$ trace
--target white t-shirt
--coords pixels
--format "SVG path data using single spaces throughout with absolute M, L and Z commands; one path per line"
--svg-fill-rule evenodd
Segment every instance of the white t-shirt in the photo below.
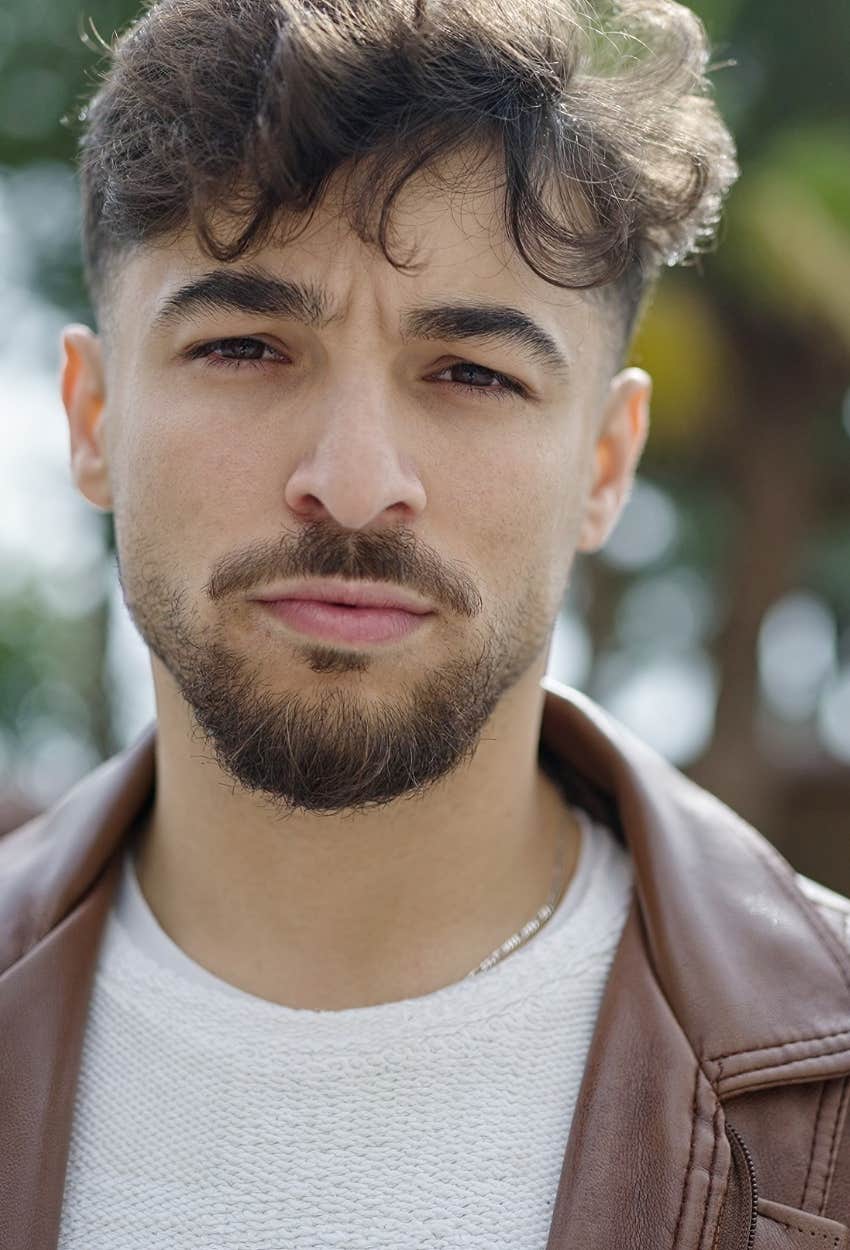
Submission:
M 529 941 L 489 970 L 421 997 L 338 1012 L 294 1009 L 257 998 L 218 979 L 186 956 L 161 929 L 140 890 L 130 852 L 101 947 L 82 1051 L 58 1250 L 431 1250 L 544 1250 L 572 1117 L 605 982 L 632 898 L 631 857 L 610 831 L 576 808 L 582 837 L 576 872 L 554 915 Z

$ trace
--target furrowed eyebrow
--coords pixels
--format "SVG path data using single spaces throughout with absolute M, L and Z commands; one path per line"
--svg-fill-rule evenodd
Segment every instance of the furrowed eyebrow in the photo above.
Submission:
M 243 270 L 214 270 L 185 285 L 167 297 L 153 319 L 151 330 L 160 332 L 203 313 L 231 311 L 287 317 L 318 329 L 325 328 L 341 315 L 332 312 L 327 293 L 319 287 L 282 278 L 255 268 Z M 511 306 L 455 302 L 408 309 L 402 316 L 402 339 L 486 339 L 519 345 L 531 359 L 562 379 L 570 377 L 570 363 L 552 336 L 527 314 Z
M 403 317 L 402 321 L 405 338 L 448 339 L 488 339 L 516 344 L 524 349 L 526 354 L 560 378 L 565 379 L 570 376 L 570 363 L 550 334 L 525 313 L 510 306 L 486 304 L 456 303 L 411 309 Z
M 330 322 L 326 297 L 322 290 L 313 286 L 282 279 L 258 269 L 242 270 L 214 270 L 183 286 L 166 299 L 153 319 L 151 330 L 159 332 L 203 313 L 226 311 L 239 311 L 289 317 L 320 329 Z

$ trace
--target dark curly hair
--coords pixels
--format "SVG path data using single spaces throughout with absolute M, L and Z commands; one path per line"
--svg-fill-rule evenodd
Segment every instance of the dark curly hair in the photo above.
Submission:
M 175 237 L 191 225 L 204 253 L 224 263 L 253 253 L 317 205 L 333 172 L 345 166 L 355 190 L 346 200 L 349 224 L 365 242 L 377 242 L 396 269 L 411 267 L 394 259 L 386 242 L 391 206 L 405 180 L 451 153 L 473 147 L 498 156 L 504 169 L 504 226 L 520 255 L 535 273 L 557 287 L 594 290 L 615 307 L 621 349 L 626 348 L 661 266 L 684 262 L 712 241 L 725 194 L 738 175 L 734 142 L 710 95 L 707 34 L 697 15 L 674 0 L 160 0 L 105 49 L 109 63 L 92 98 L 79 114 L 84 264 L 89 291 L 102 331 L 117 263 L 134 246 Z M 243 226 L 235 238 L 216 237 L 209 218 L 213 209 Z

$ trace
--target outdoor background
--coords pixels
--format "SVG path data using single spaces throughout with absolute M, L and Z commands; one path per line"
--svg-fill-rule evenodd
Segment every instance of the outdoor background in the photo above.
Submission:
M 737 138 L 743 175 L 728 201 L 718 247 L 693 267 L 666 271 L 631 358 L 654 377 L 651 436 L 632 498 L 607 548 L 597 556 L 579 556 L 549 664 L 552 675 L 583 690 L 768 835 L 801 871 L 850 894 L 850 52 L 850 3 L 819 0 L 812 7 L 766 0 L 702 0 L 692 5 L 712 35 L 714 63 L 736 62 L 712 74 L 719 106 Z M 147 655 L 119 598 L 109 519 L 86 504 L 71 484 L 66 420 L 59 396 L 60 330 L 71 319 L 94 325 L 82 285 L 73 128 L 61 119 L 78 114 L 102 64 L 88 21 L 107 41 L 140 11 L 127 0 L 6 0 L 0 12 L 0 723 L 0 827 L 10 828 L 53 802 L 98 762 L 129 744 L 155 713 Z

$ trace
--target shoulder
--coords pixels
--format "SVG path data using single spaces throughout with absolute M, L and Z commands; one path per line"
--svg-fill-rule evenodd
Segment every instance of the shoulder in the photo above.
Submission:
M 797 886 L 808 900 L 814 905 L 821 916 L 840 939 L 848 950 L 850 950 L 850 899 L 800 873 L 795 873 Z

